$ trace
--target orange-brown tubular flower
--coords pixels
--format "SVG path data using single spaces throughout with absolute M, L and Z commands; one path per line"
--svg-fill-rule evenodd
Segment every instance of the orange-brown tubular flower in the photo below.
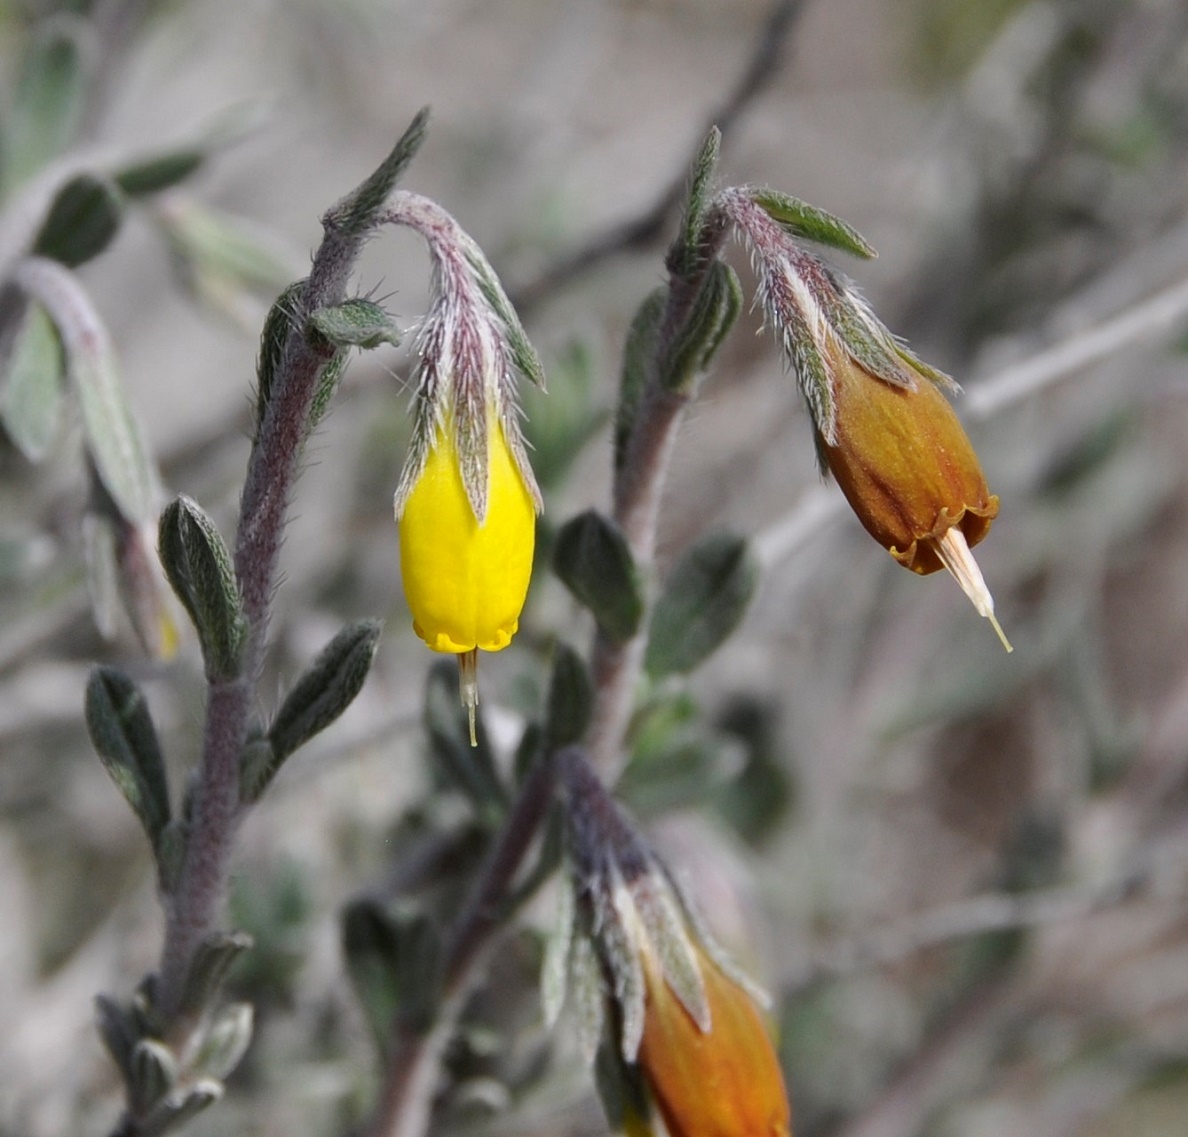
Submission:
M 718 199 L 725 216 L 738 227 L 751 250 L 759 282 L 756 301 L 768 315 L 792 372 L 796 375 L 812 417 L 819 454 L 867 531 L 901 564 L 922 576 L 946 567 L 982 616 L 989 620 L 1008 651 L 1012 650 L 995 617 L 993 600 L 970 549 L 984 537 L 998 511 L 998 499 L 990 494 L 970 441 L 943 393 L 956 388 L 950 379 L 918 359 L 891 335 L 860 297 L 818 258 L 801 247 L 789 230 L 766 211 L 774 199 L 771 194 L 742 188 L 724 191 Z M 826 219 L 833 238 L 845 230 L 847 248 L 870 256 L 871 249 L 838 219 Z M 825 215 L 810 210 L 818 224 Z
M 696 951 L 710 1013 L 710 1029 L 704 1032 L 666 983 L 655 960 L 644 956 L 646 995 L 643 1035 L 637 1060 L 671 1137 L 790 1137 L 790 1112 L 781 1069 L 762 1017 L 750 995 L 726 975 L 704 952 Z
M 922 576 L 947 568 L 982 615 L 990 621 L 1007 651 L 1012 649 L 995 617 L 993 601 L 970 549 L 982 541 L 998 512 L 998 497 L 991 494 L 968 436 L 938 384 L 922 375 L 913 376 L 910 385 L 895 385 L 869 373 L 834 339 L 825 353 L 833 403 L 833 438 L 828 440 L 817 426 L 817 449 L 862 525 L 901 565 Z
M 842 351 L 836 352 L 832 365 L 836 444 L 830 445 L 818 432 L 818 445 L 828 467 L 863 526 L 901 565 L 923 576 L 945 567 L 937 544 L 951 528 L 958 527 L 970 549 L 982 541 L 998 511 L 998 498 L 990 494 L 973 447 L 945 395 L 930 381 L 919 377 L 912 388 L 896 386 L 870 375 Z
M 603 784 L 582 749 L 569 746 L 555 757 L 563 790 L 577 935 L 554 940 L 568 951 L 569 982 L 588 1042 L 608 1030 L 612 1044 L 607 1053 L 623 1084 L 637 1089 L 603 1098 L 611 1124 L 629 1137 L 653 1135 L 652 1114 L 659 1111 L 669 1137 L 790 1137 L 790 1109 L 780 1066 L 753 990 L 714 944 L 687 895 Z

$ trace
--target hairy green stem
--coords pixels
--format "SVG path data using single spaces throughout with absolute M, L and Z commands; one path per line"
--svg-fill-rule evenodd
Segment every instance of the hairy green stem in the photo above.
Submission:
M 200 943 L 216 929 L 226 892 L 231 850 L 242 808 L 239 796 L 240 762 L 264 655 L 270 606 L 277 579 L 277 564 L 290 501 L 317 381 L 330 356 L 328 348 L 311 344 L 298 318 L 290 332 L 248 463 L 235 545 L 235 567 L 250 630 L 240 675 L 230 684 L 212 686 L 208 694 L 204 740 L 183 867 L 176 892 L 170 898 L 158 990 L 159 1009 L 168 1021 L 177 1014 L 192 961 Z M 364 237 L 358 233 L 342 233 L 328 223 L 301 300 L 301 313 L 340 301 Z M 189 1024 L 177 1023 L 176 1028 L 185 1032 Z

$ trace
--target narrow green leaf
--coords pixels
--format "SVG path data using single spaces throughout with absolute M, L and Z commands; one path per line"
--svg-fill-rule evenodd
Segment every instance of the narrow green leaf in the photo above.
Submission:
M 554 553 L 554 570 L 579 602 L 589 609 L 606 635 L 617 643 L 631 638 L 639 628 L 644 606 L 642 585 L 626 538 L 612 521 L 592 509 L 570 519 L 558 533 Z
M 57 193 L 33 245 L 32 254 L 46 257 L 72 268 L 94 258 L 108 246 L 118 232 L 123 216 L 123 199 L 118 189 L 109 180 L 90 174 L 81 174 L 65 183 Z
M 359 347 L 369 350 L 384 344 L 398 345 L 400 341 L 399 331 L 390 315 L 378 304 L 366 298 L 356 297 L 337 304 L 317 309 L 310 314 L 309 322 L 313 329 L 336 347 Z
M 205 151 L 196 147 L 185 147 L 172 151 L 165 151 L 136 161 L 122 167 L 113 174 L 115 185 L 128 197 L 148 196 L 171 188 L 187 179 L 201 167 L 206 158 Z
M 111 341 L 91 301 L 74 273 L 51 259 L 38 257 L 21 260 L 14 272 L 15 283 L 31 299 L 43 305 L 57 328 L 67 361 L 69 377 L 77 390 L 88 453 L 108 495 L 128 521 L 146 525 L 155 517 L 159 490 L 159 479 L 140 430 L 126 398 L 119 376 Z
M 534 385 L 543 391 L 546 386 L 545 376 L 542 364 L 496 274 L 477 244 L 468 239 L 467 258 L 477 277 L 481 291 L 487 301 L 495 311 L 503 325 L 506 341 L 512 352 L 512 361 L 519 372 Z
M 23 181 L 68 148 L 75 138 L 84 112 L 87 90 L 86 43 L 87 27 L 83 20 L 64 16 L 40 22 L 24 54 L 22 70 L 9 109 L 5 143 L 5 183 L 9 188 Z
M 162 564 L 172 587 L 193 621 L 201 642 L 208 678 L 217 682 L 227 681 L 238 674 L 248 630 L 240 592 L 229 552 L 213 522 L 191 498 L 182 494 L 162 512 L 159 527 L 159 548 Z
M 843 290 L 835 291 L 831 289 L 816 294 L 830 325 L 853 358 L 869 373 L 894 386 L 905 388 L 914 387 L 914 364 L 908 363 L 891 334 L 866 307 L 861 299 Z
M 53 322 L 40 304 L 28 302 L 10 350 L 3 385 L 0 389 L 0 419 L 13 442 L 30 461 L 37 462 L 45 456 L 57 433 L 61 417 L 64 363 L 61 345 Z
M 673 569 L 652 614 L 645 667 L 653 677 L 690 672 L 716 650 L 740 623 L 758 583 L 759 568 L 746 540 L 725 533 L 704 539 L 688 550 Z
M 338 389 L 345 371 L 348 355 L 345 350 L 340 350 L 325 364 L 319 377 L 310 408 L 307 431 L 313 431 L 325 416 Z
M 178 1078 L 178 1068 L 176 1058 L 166 1045 L 155 1039 L 144 1038 L 140 1040 L 133 1049 L 131 1060 L 131 1078 L 128 1086 L 129 1106 L 134 1115 L 144 1115 L 160 1102 L 176 1085 Z
M 104 766 L 139 818 L 153 847 L 157 848 L 162 831 L 170 820 L 170 803 L 164 761 L 146 700 L 134 682 L 115 668 L 100 666 L 92 670 L 86 690 L 85 719 L 92 742 Z
M 272 393 L 273 381 L 280 364 L 289 337 L 299 319 L 299 303 L 308 282 L 303 279 L 291 284 L 282 291 L 269 310 L 263 326 L 257 365 L 256 410 L 256 422 L 257 430 L 262 421 Z
M 194 956 L 183 986 L 179 1011 L 183 1015 L 198 1015 L 206 1011 L 214 1000 L 222 983 L 234 962 L 253 945 L 252 936 L 239 931 L 227 933 L 215 933 L 202 942 Z
M 324 226 L 348 236 L 363 236 L 374 226 L 376 216 L 382 209 L 397 181 L 401 177 L 423 141 L 428 118 L 428 108 L 423 108 L 414 118 L 392 151 L 380 166 L 359 186 L 330 209 L 323 217 Z
M 570 645 L 559 641 L 554 650 L 553 663 L 546 703 L 544 741 L 545 749 L 550 752 L 567 745 L 581 742 L 592 718 L 594 699 L 593 683 L 582 658 Z
M 751 199 L 787 231 L 794 236 L 839 249 L 864 259 L 875 258 L 877 253 L 858 231 L 838 217 L 791 196 L 772 189 L 758 188 L 751 191 Z
M 704 216 L 720 154 L 721 131 L 716 126 L 711 129 L 691 167 L 689 186 L 681 224 L 680 238 L 675 250 L 675 258 L 670 261 L 670 268 L 676 275 L 686 277 L 695 272 L 702 257 L 701 245 Z
M 634 316 L 624 348 L 619 394 L 615 419 L 614 458 L 616 470 L 622 468 L 638 411 L 655 370 L 659 347 L 660 329 L 668 298 L 668 286 L 660 286 L 647 297 Z
M 742 298 L 741 286 L 732 268 L 717 260 L 710 268 L 687 319 L 669 350 L 660 379 L 666 390 L 691 394 L 741 310 Z
M 427 677 L 423 719 L 435 767 L 444 777 L 446 782 L 471 800 L 481 821 L 492 824 L 506 809 L 508 796 L 495 764 L 494 756 L 480 710 L 476 723 L 477 746 L 470 746 L 468 718 L 459 698 L 457 667 L 453 660 L 442 660 L 431 668 Z
M 266 741 L 270 759 L 252 781 L 247 800 L 256 800 L 287 758 L 300 747 L 331 724 L 346 710 L 362 688 L 373 661 L 382 627 L 381 622 L 369 620 L 351 624 L 342 629 L 319 654 L 285 697 L 268 730 Z
M 224 1006 L 213 1018 L 203 1037 L 193 1064 L 194 1069 L 221 1081 L 231 1074 L 238 1065 L 250 1044 L 253 1032 L 254 1014 L 252 1005 L 243 1001 Z

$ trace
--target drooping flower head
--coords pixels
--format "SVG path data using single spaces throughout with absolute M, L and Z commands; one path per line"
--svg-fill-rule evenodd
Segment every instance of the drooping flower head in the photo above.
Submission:
M 629 1092 L 615 1121 L 629 1133 L 651 1133 L 646 1110 L 655 1107 L 671 1137 L 790 1137 L 790 1112 L 782 1073 L 759 1007 L 763 997 L 729 962 L 706 931 L 689 899 L 621 808 L 614 802 L 580 749 L 571 748 L 559 755 L 578 932 L 561 950 L 568 955 L 575 1000 L 584 1011 L 588 1048 L 609 1031 L 614 1047 L 603 1055 L 619 1067 L 624 1084 L 643 1084 L 644 1101 L 633 1101 Z M 560 1010 L 555 998 L 546 1011 Z
M 993 600 L 970 549 L 984 538 L 998 512 L 998 497 L 990 494 L 975 451 L 944 393 L 957 390 L 952 379 L 921 361 L 893 337 L 856 292 L 817 257 L 803 248 L 769 210 L 772 193 L 743 187 L 722 192 L 719 205 L 750 247 L 759 284 L 756 301 L 766 314 L 808 404 L 821 463 L 833 476 L 864 527 L 901 565 L 921 575 L 948 568 L 981 615 L 989 619 L 1008 651 L 1012 650 L 995 618 Z M 865 242 L 837 220 L 811 210 L 814 218 L 846 231 L 855 241 L 849 247 L 872 254 Z
M 402 580 L 416 632 L 432 650 L 458 654 L 464 698 L 473 718 L 477 697 L 477 650 L 497 651 L 507 646 L 518 627 L 532 568 L 535 522 L 541 500 L 521 432 L 515 390 L 516 373 L 543 385 L 542 368 L 498 281 L 478 246 L 435 202 L 408 192 L 395 194 L 388 220 L 415 228 L 427 241 L 433 262 L 431 305 L 418 334 L 413 436 L 393 505 L 399 526 Z

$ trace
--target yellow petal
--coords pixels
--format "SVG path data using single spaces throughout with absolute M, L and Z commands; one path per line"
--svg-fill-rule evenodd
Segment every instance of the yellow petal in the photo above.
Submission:
M 399 523 L 402 582 L 417 633 L 434 651 L 460 653 L 479 648 L 493 652 L 507 646 L 516 631 L 531 573 L 535 528 L 535 505 L 494 413 L 488 411 L 488 503 L 486 519 L 480 527 L 466 495 L 450 423 L 439 429 L 423 471 L 405 502 Z

